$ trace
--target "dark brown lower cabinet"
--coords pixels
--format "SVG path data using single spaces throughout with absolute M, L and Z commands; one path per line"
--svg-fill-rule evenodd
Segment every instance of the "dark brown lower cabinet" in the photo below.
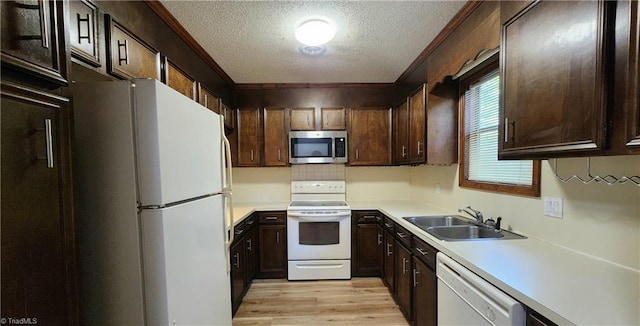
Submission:
M 259 269 L 260 277 L 267 278 L 287 278 L 287 250 L 286 225 L 282 225 L 260 225 L 259 230 L 259 245 L 261 249 L 259 257 Z
M 384 276 L 383 280 L 385 284 L 389 289 L 391 294 L 395 294 L 395 270 L 394 239 L 392 233 L 388 231 L 385 231 L 384 242 Z
M 408 249 L 398 241 L 395 241 L 396 253 L 396 296 L 397 302 L 401 309 L 407 320 L 411 321 L 412 311 L 411 299 L 412 281 L 412 274 L 411 265 L 412 255 L 409 249 Z
M 437 325 L 437 278 L 435 272 L 423 262 L 414 257 L 413 262 L 413 303 L 412 301 L 414 316 L 413 320 L 415 326 L 432 325 Z
M 230 249 L 231 277 L 231 290 L 232 310 L 234 314 L 237 310 L 242 300 L 242 296 L 244 295 L 245 285 L 245 238 L 243 237 L 236 240 Z
M 376 222 L 371 223 L 354 223 L 352 233 L 353 237 L 352 250 L 352 276 L 357 277 L 377 277 L 381 276 L 383 267 L 382 251 L 383 247 L 383 228 Z

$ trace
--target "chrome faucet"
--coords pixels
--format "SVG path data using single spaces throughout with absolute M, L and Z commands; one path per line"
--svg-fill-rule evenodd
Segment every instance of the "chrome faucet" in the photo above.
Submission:
M 468 214 L 472 217 L 476 219 L 477 223 L 482 224 L 483 224 L 483 214 L 479 211 L 473 209 L 469 206 L 466 206 L 468 207 L 458 209 L 458 212 L 463 212 Z

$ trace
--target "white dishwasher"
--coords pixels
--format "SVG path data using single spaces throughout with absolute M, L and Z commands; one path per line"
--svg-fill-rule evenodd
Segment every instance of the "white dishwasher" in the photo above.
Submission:
M 438 325 L 525 325 L 525 315 L 523 305 L 444 254 L 438 252 L 436 272 L 437 276 L 438 308 Z

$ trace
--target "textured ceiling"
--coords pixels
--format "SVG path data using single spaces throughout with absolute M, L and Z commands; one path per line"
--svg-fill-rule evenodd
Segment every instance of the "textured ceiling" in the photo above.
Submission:
M 409 66 L 466 2 L 464 1 L 175 1 L 161 0 L 161 2 L 230 77 L 237 83 L 383 83 L 394 82 Z M 324 18 L 338 26 L 335 38 L 327 44 L 327 52 L 318 56 L 303 55 L 299 50 L 300 45 L 293 35 L 297 25 L 311 18 Z

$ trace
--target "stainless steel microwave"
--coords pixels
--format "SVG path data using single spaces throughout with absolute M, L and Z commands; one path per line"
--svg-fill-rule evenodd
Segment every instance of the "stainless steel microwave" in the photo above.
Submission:
M 291 131 L 289 134 L 289 163 L 293 164 L 316 163 L 347 163 L 348 159 L 347 131 Z

